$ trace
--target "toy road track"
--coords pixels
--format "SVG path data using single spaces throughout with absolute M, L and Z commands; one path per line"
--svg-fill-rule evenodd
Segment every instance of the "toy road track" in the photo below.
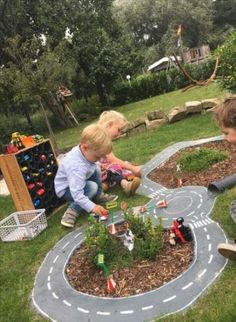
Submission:
M 195 302 L 198 297 L 210 286 L 223 270 L 228 261 L 217 252 L 217 244 L 227 241 L 223 231 L 218 224 L 209 218 L 216 196 L 208 192 L 206 188 L 194 186 L 175 189 L 168 189 L 147 179 L 147 174 L 179 150 L 186 147 L 220 139 L 220 137 L 195 141 L 182 142 L 169 147 L 156 156 L 143 167 L 144 176 L 138 192 L 148 196 L 152 199 L 145 207 L 164 199 L 167 201 L 169 207 L 145 212 L 144 217 L 151 216 L 155 222 L 158 216 L 163 216 L 164 227 L 170 227 L 173 219 L 179 216 L 185 217 L 185 224 L 189 224 L 193 232 L 195 245 L 194 260 L 188 270 L 173 280 L 159 288 L 149 292 L 124 298 L 103 298 L 82 293 L 75 290 L 70 286 L 64 272 L 68 261 L 72 253 L 83 241 L 83 228 L 74 230 L 57 243 L 53 249 L 48 253 L 37 274 L 32 295 L 32 299 L 35 306 L 41 313 L 52 321 L 71 322 L 83 321 L 110 322 L 119 322 L 124 320 L 132 322 L 139 322 L 175 313 L 185 309 Z M 123 218 L 121 212 L 116 212 L 114 217 L 117 222 Z

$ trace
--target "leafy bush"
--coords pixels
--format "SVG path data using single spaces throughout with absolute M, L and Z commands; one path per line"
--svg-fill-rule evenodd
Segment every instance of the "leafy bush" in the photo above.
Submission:
M 194 151 L 188 152 L 184 152 L 181 156 L 178 161 L 181 167 L 181 170 L 189 171 L 190 172 L 195 171 L 199 171 L 208 169 L 209 167 L 210 166 L 218 162 L 225 160 L 229 156 L 227 152 L 221 150 L 205 148 L 198 148 Z
M 216 50 L 216 55 L 220 57 L 220 60 L 219 73 L 222 77 L 219 81 L 222 86 L 223 87 L 230 90 L 234 92 L 236 91 L 236 63 L 235 65 L 236 57 L 236 32 L 232 32 L 232 33 L 226 40 L 223 46 Z
M 162 232 L 163 234 L 163 227 L 161 221 L 155 226 L 152 223 L 151 219 L 149 217 L 144 224 L 142 218 L 134 214 L 132 210 L 129 210 L 125 216 L 125 220 L 129 225 L 129 227 L 135 237 L 134 242 L 134 248 L 131 252 L 125 247 L 120 239 L 110 235 L 108 228 L 100 223 L 98 223 L 92 218 L 89 219 L 90 227 L 85 230 L 85 243 L 88 248 L 88 258 L 95 266 L 97 263 L 97 257 L 100 253 L 104 254 L 106 264 L 109 268 L 114 267 L 118 268 L 123 267 L 128 267 L 132 265 L 134 261 L 138 259 L 141 260 L 145 259 L 150 260 L 154 260 L 161 249 L 163 245 Z
M 25 133 L 26 130 L 29 131 L 29 127 L 26 122 L 26 121 L 22 119 L 19 115 L 12 115 L 8 117 L 2 115 L 0 121 L 0 132 L 1 130 L 0 142 L 3 150 L 3 146 L 9 143 L 11 139 L 11 133 L 15 132 L 19 131 L 17 132 Z
M 122 105 L 131 102 L 136 101 L 154 96 L 181 88 L 182 88 L 189 84 L 189 81 L 182 73 L 178 68 L 174 68 L 167 71 L 163 70 L 159 72 L 153 73 L 148 73 L 137 77 L 132 79 L 130 83 L 126 81 L 123 81 L 115 84 L 112 89 L 113 101 L 113 105 Z M 203 80 L 208 79 L 211 75 L 214 69 L 215 60 L 211 59 L 207 60 L 198 64 L 184 65 L 186 70 L 194 79 L 199 80 Z
M 100 104 L 99 101 L 98 97 L 94 95 L 94 96 L 88 98 L 88 102 L 86 103 L 84 99 L 76 100 L 72 101 L 72 108 L 79 120 L 81 121 L 90 119 L 91 117 L 95 117 L 94 118 L 101 114 L 101 113 L 103 110 L 103 109 Z

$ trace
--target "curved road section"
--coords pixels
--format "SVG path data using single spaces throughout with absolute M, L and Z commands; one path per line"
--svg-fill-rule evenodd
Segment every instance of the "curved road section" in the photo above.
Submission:
M 69 285 L 64 272 L 68 261 L 74 250 L 80 246 L 84 238 L 82 228 L 73 231 L 60 240 L 47 255 L 36 276 L 32 296 L 32 301 L 37 310 L 52 321 L 71 322 L 86 322 L 90 321 L 103 322 L 120 322 L 124 320 L 135 322 L 150 320 L 184 310 L 195 302 L 195 301 L 219 275 L 228 261 L 217 253 L 217 244 L 228 241 L 223 231 L 218 224 L 209 218 L 216 196 L 208 192 L 206 188 L 194 186 L 175 189 L 168 189 L 147 179 L 147 174 L 178 151 L 186 147 L 221 139 L 222 137 L 215 138 L 184 142 L 170 146 L 157 155 L 143 167 L 144 176 L 138 193 L 148 195 L 151 199 L 147 206 L 155 204 L 162 199 L 166 199 L 168 208 L 150 210 L 141 216 L 153 218 L 154 223 L 161 215 L 165 227 L 170 227 L 173 219 L 179 216 L 184 216 L 185 224 L 189 224 L 193 232 L 195 243 L 195 254 L 193 262 L 189 269 L 175 279 L 163 286 L 150 292 L 124 298 L 104 298 L 93 296 L 76 291 Z M 115 216 L 116 222 L 123 218 L 122 212 L 117 212 Z

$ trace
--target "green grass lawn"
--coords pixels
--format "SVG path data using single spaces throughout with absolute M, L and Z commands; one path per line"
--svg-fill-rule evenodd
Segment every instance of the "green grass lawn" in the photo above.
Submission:
M 32 241 L 9 243 L 0 243 L 0 286 L 1 290 L 0 295 L 1 310 L 0 317 L 0 322 L 20 322 L 47 321 L 32 309 L 30 297 L 36 272 L 49 250 L 69 231 L 60 225 L 60 219 L 65 207 L 48 219 L 48 228 Z M 194 116 L 170 125 L 165 125 L 158 129 L 132 137 L 119 140 L 114 143 L 114 151 L 121 158 L 142 164 L 148 161 L 157 153 L 169 145 L 180 141 L 208 137 L 220 134 L 210 114 Z M 218 321 L 231 322 L 236 321 L 236 262 L 230 262 L 224 271 L 213 286 L 209 288 L 203 296 L 184 314 L 179 314 L 163 318 L 163 321 L 200 322 Z M 148 111 L 161 107 L 166 110 L 176 105 L 182 104 L 186 101 L 216 97 L 222 97 L 226 94 L 215 85 L 211 85 L 203 88 L 195 88 L 186 92 L 177 91 L 139 102 L 120 107 L 118 110 L 124 113 L 128 119 L 135 119 L 144 115 Z M 236 227 L 228 213 L 229 204 L 236 197 L 236 187 L 220 195 L 216 202 L 212 216 L 214 220 L 218 221 L 224 229 L 230 239 L 236 238 Z M 87 124 L 83 123 L 80 127 L 67 130 L 56 134 L 58 142 L 60 148 L 76 145 L 79 140 L 81 129 Z M 0 197 L 0 218 L 3 218 L 15 210 L 10 197 Z M 146 202 L 147 198 L 138 195 L 131 199 L 126 199 L 123 193 L 116 188 L 114 192 L 119 194 L 121 200 L 127 200 L 130 206 L 140 205 Z M 86 216 L 79 218 L 78 226 L 87 224 Z
M 227 94 L 221 90 L 220 90 L 219 86 L 215 84 L 210 85 L 201 87 L 195 87 L 185 92 L 183 92 L 180 90 L 157 96 L 148 99 L 118 107 L 117 110 L 125 115 L 125 116 L 129 121 L 145 117 L 145 113 L 151 111 L 158 109 L 165 111 L 169 110 L 175 106 L 179 106 L 183 105 L 186 101 L 199 100 L 209 98 L 222 98 Z M 80 124 L 80 126 L 64 130 L 56 133 L 56 137 L 58 144 L 61 149 L 75 145 L 79 141 L 79 137 L 84 127 L 90 123 L 88 122 L 84 122 Z

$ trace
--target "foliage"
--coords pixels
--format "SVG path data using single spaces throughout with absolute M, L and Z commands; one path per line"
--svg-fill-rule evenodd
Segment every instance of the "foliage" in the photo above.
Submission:
M 133 257 L 136 261 L 138 259 L 142 260 L 145 259 L 150 260 L 154 260 L 160 251 L 163 245 L 163 238 L 162 240 L 163 228 L 161 218 L 158 219 L 158 225 L 154 226 L 150 217 L 149 216 L 143 224 L 142 217 L 133 215 L 132 211 L 125 214 L 125 221 L 128 222 L 129 226 L 131 230 L 135 236 L 135 242 L 133 252 Z
M 189 84 L 189 82 L 180 70 L 176 68 L 173 68 L 169 70 L 163 70 L 159 72 L 153 73 L 148 73 L 130 80 L 130 83 L 124 81 L 116 83 L 113 87 L 113 105 L 119 105 L 143 99 L 164 93 L 172 91 L 176 89 L 182 88 Z M 208 61 L 203 62 L 198 65 L 186 65 L 185 68 L 188 73 L 196 80 L 204 80 L 209 78 L 213 72 L 215 60 L 211 59 L 206 60 Z
M 228 158 L 228 153 L 224 151 L 215 149 L 203 148 L 196 148 L 194 151 L 182 153 L 180 159 L 179 157 L 178 163 L 180 164 L 181 170 L 189 171 L 190 172 L 195 171 L 199 171 L 207 169 L 212 165 Z
M 108 228 L 104 225 L 98 222 L 92 217 L 88 218 L 90 225 L 85 231 L 85 243 L 87 246 L 89 250 L 88 256 L 90 261 L 92 261 L 95 266 L 97 263 L 97 257 L 99 253 L 105 254 L 104 255 L 106 263 L 107 264 L 111 263 L 117 256 L 118 253 L 120 253 L 119 248 L 119 241 L 115 239 L 111 238 Z
M 163 76 L 163 80 L 156 80 L 155 84 L 150 84 L 150 80 L 143 80 L 143 84 L 137 84 L 136 90 L 131 90 L 124 84 L 116 84 L 121 80 L 125 80 L 126 75 L 137 75 L 144 71 L 148 65 L 160 58 L 178 51 L 176 47 L 176 32 L 178 25 L 182 24 L 182 33 L 183 49 L 209 43 L 213 48 L 222 43 L 227 34 L 235 28 L 234 12 L 236 11 L 236 0 L 178 0 L 174 2 L 169 0 L 128 1 L 96 0 L 91 1 L 59 0 L 54 3 L 46 0 L 36 1 L 21 0 L 14 1 L 0 0 L 0 37 L 1 41 L 0 56 L 0 109 L 6 115 L 13 110 L 26 117 L 31 128 L 30 113 L 35 111 L 35 104 L 32 104 L 36 90 L 42 94 L 42 83 L 51 91 L 59 81 L 72 90 L 76 98 L 84 97 L 87 101 L 90 96 L 96 93 L 99 97 L 101 105 L 105 107 L 110 106 L 113 101 L 111 89 L 115 85 L 116 91 L 121 97 L 116 104 L 120 104 L 148 97 L 183 86 L 182 76 L 176 78 L 177 85 L 169 82 L 170 77 Z M 65 35 L 66 30 L 72 36 L 66 40 Z M 46 38 L 46 46 L 42 46 L 42 37 Z M 45 97 L 44 105 L 49 105 L 49 99 Z M 64 118 L 61 125 L 65 127 L 67 122 Z M 59 114 L 50 107 L 57 118 Z M 19 36 L 20 40 L 16 41 Z
M 88 258 L 93 264 L 97 265 L 97 257 L 99 253 L 104 254 L 105 262 L 108 267 L 120 267 L 123 265 L 126 267 L 132 264 L 134 260 L 141 259 L 145 259 L 154 260 L 161 249 L 163 244 L 162 237 L 163 227 L 161 221 L 154 227 L 150 218 L 144 223 L 141 217 L 134 215 L 133 211 L 130 209 L 125 215 L 125 221 L 128 223 L 131 230 L 135 237 L 133 252 L 129 252 L 120 239 L 115 238 L 109 234 L 109 230 L 106 226 L 96 222 L 93 218 L 89 218 L 90 225 L 85 232 L 86 237 L 85 242 L 88 248 Z
M 219 72 L 222 78 L 219 81 L 222 86 L 227 89 L 234 91 L 236 90 L 236 67 L 235 63 L 236 57 L 236 32 L 234 31 L 226 40 L 223 46 L 216 50 L 216 56 L 217 54 L 220 58 L 220 63 Z
M 138 1 L 132 0 L 121 5 L 117 14 L 125 23 L 130 33 L 134 35 L 137 48 L 141 45 L 149 48 L 153 46 L 156 47 L 156 60 L 177 50 L 176 45 L 176 33 L 178 25 L 181 23 L 183 27 L 182 38 L 184 46 L 192 48 L 206 43 L 213 28 L 213 15 L 214 3 L 210 0 L 205 1 L 203 0 L 178 0 L 174 1 L 156 0 Z M 149 61 L 150 65 L 154 61 Z

